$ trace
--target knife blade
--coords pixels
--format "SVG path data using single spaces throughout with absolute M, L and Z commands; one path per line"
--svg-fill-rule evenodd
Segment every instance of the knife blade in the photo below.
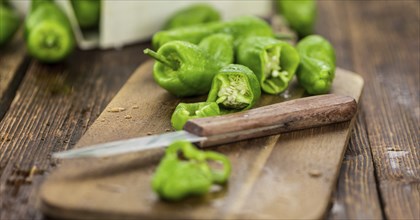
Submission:
M 180 140 L 184 140 L 189 141 L 193 143 L 202 141 L 206 140 L 206 137 L 202 137 L 195 135 L 183 130 L 179 131 L 171 132 L 163 134 L 134 138 L 123 140 L 116 141 L 93 145 L 84 148 L 78 149 L 74 149 L 53 154 L 53 157 L 59 159 L 81 158 L 88 157 L 104 157 L 121 154 L 151 149 L 157 148 L 164 147 L 170 144 L 174 141 Z
M 133 152 L 164 147 L 177 140 L 186 140 L 195 143 L 201 147 L 212 146 L 281 133 L 346 121 L 351 120 L 357 111 L 357 102 L 351 97 L 332 94 L 302 98 L 261 107 L 241 112 L 218 116 L 194 119 L 187 121 L 184 130 L 155 135 L 104 143 L 52 154 L 54 158 L 65 159 L 89 157 L 104 157 Z

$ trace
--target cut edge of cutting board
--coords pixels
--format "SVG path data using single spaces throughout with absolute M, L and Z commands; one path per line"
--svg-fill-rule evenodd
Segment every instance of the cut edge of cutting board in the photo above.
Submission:
M 40 192 L 40 207 L 43 213 L 52 217 L 76 219 L 87 219 L 104 217 L 109 218 L 137 218 L 141 217 L 158 218 L 164 218 L 171 215 L 151 215 L 142 211 L 112 210 L 108 207 L 99 207 L 95 210 L 91 208 L 96 205 L 84 200 L 91 199 L 91 202 L 98 202 L 93 198 L 87 197 L 83 200 L 89 208 L 77 204 L 78 200 L 72 202 L 72 194 L 65 191 L 72 190 L 78 190 L 77 187 L 72 189 L 69 184 L 85 174 L 91 172 L 98 174 L 94 169 L 101 169 L 101 165 L 92 163 L 87 167 L 88 162 L 81 160 L 65 161 L 47 179 L 42 186 Z M 148 61 L 139 67 L 81 139 L 76 147 L 131 137 L 135 131 L 122 132 L 112 129 L 111 118 L 116 119 L 120 116 L 118 123 L 125 123 L 124 115 L 132 114 L 140 104 L 134 101 L 121 99 L 129 94 L 133 94 L 135 88 L 144 80 L 150 80 L 150 76 L 146 77 L 151 72 L 152 62 Z M 238 193 L 238 197 L 245 199 L 255 191 L 262 190 L 257 187 L 258 178 L 262 176 L 263 168 L 274 161 L 270 157 L 284 145 L 290 144 L 292 139 L 283 140 L 278 134 L 274 136 L 252 140 L 246 143 L 255 143 L 271 149 L 268 153 L 261 153 L 264 149 L 256 149 L 254 153 L 245 151 L 244 155 L 259 153 L 256 157 L 265 157 L 263 164 L 249 165 L 249 172 L 256 172 L 253 180 L 245 179 L 246 183 L 239 187 L 248 188 Z M 204 210 L 210 211 L 204 217 L 201 211 L 201 207 L 184 216 L 174 213 L 173 217 L 192 218 L 273 218 L 273 216 L 264 217 L 264 215 L 242 214 L 247 206 L 245 201 L 240 205 L 230 206 L 230 211 L 208 210 L 205 206 Z M 133 170 L 127 171 L 122 168 L 127 167 L 131 169 L 133 165 L 142 165 L 135 158 L 140 156 L 147 159 L 144 164 L 157 162 L 163 152 L 147 152 L 141 155 L 135 154 L 115 158 L 111 161 L 107 159 L 96 161 L 102 163 L 106 167 L 113 163 L 117 163 L 122 172 L 137 172 Z M 352 96 L 358 101 L 361 95 L 364 83 L 361 76 L 343 69 L 337 68 L 337 78 L 344 76 L 351 80 L 342 83 L 354 83 L 335 92 L 333 85 L 332 93 L 346 94 Z M 151 114 L 152 120 L 140 120 L 137 125 L 145 127 L 152 125 L 152 121 L 157 119 L 164 120 L 161 116 L 170 113 L 179 101 L 173 101 L 174 97 L 163 91 L 159 91 L 152 95 L 163 99 L 157 104 L 147 103 L 149 98 L 145 97 L 146 103 L 151 109 L 156 108 L 159 103 L 166 112 L 156 116 Z M 342 143 L 344 143 L 337 158 L 335 168 L 331 173 L 328 192 L 324 195 L 329 198 L 334 189 L 339 172 L 341 163 L 351 132 L 354 121 L 354 117 L 349 123 L 340 125 L 346 133 Z M 322 218 L 330 202 L 328 198 L 327 201 L 321 201 L 319 207 L 309 215 L 300 218 Z M 170 127 L 169 121 L 150 130 L 143 130 L 135 133 L 140 136 L 168 131 Z M 108 110 L 120 106 L 128 109 L 123 113 L 116 114 Z M 171 211 L 171 205 L 163 204 L 158 204 L 162 213 Z M 294 132 L 285 136 L 298 136 L 299 132 L 308 133 L 310 129 Z M 233 149 L 241 149 L 244 142 L 232 145 Z M 215 149 L 222 152 L 229 152 L 225 145 Z M 98 132 L 98 128 L 104 130 L 103 127 L 110 127 L 109 131 Z M 82 167 L 90 171 L 72 170 L 70 169 Z M 157 87 L 153 82 L 150 92 Z M 243 175 L 251 176 L 245 170 Z M 81 180 L 84 184 L 88 180 Z M 149 190 L 151 191 L 149 183 L 147 183 Z M 109 181 L 106 176 L 104 181 Z M 130 173 L 126 175 L 138 175 Z M 71 181 L 67 181 L 69 176 Z

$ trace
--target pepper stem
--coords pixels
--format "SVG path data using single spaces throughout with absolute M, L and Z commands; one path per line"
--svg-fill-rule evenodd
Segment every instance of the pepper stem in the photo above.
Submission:
M 160 62 L 165 65 L 175 70 L 179 67 L 174 63 L 167 60 L 166 57 L 163 56 L 148 48 L 143 51 L 144 53 L 145 54 L 151 57 L 159 62 Z

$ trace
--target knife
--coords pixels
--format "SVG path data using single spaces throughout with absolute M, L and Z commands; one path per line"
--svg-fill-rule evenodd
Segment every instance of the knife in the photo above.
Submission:
M 64 159 L 94 157 L 104 157 L 121 154 L 145 150 L 164 147 L 177 140 L 186 140 L 196 144 L 200 147 L 206 147 L 229 143 L 254 138 L 266 136 L 292 131 L 351 120 L 357 111 L 357 104 L 353 97 L 331 94 L 309 97 L 292 100 L 235 113 L 219 116 L 194 119 L 188 120 L 182 131 L 171 132 L 157 135 L 147 136 L 98 144 L 56 153 L 52 154 L 54 158 Z

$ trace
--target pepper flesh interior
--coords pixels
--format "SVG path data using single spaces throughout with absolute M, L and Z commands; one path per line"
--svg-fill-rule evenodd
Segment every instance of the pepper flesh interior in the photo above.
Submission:
M 239 109 L 245 108 L 246 106 L 250 105 L 251 101 L 249 90 L 245 77 L 238 74 L 231 74 L 225 75 L 218 76 L 219 81 L 220 79 L 221 85 L 217 95 L 216 103 L 220 104 L 224 107 L 228 108 Z
M 266 49 L 264 54 L 264 58 L 266 62 L 264 76 L 265 74 L 266 82 L 271 85 L 271 84 L 275 83 L 271 81 L 271 79 L 278 78 L 282 81 L 284 82 L 288 82 L 288 74 L 290 74 L 286 71 L 281 71 L 280 61 L 281 47 L 277 46 L 273 46 L 273 47 Z M 273 85 L 271 86 L 275 87 L 277 86 Z

